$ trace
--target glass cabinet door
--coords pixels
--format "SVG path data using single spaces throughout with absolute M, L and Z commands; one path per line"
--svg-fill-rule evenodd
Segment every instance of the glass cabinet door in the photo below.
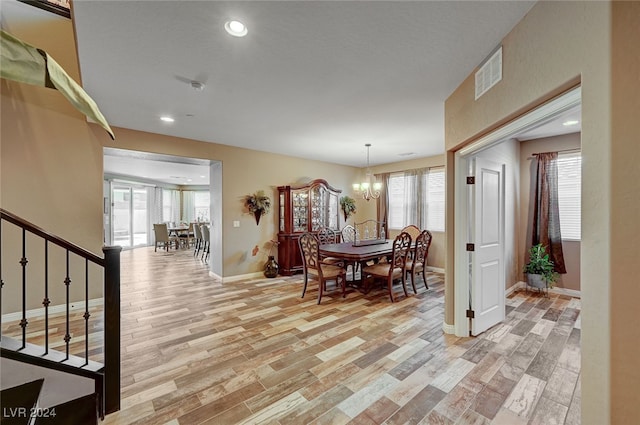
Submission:
M 326 215 L 325 208 L 326 203 L 325 200 L 325 190 L 321 187 L 317 186 L 311 189 L 311 231 L 317 231 L 321 227 L 325 225 L 325 219 Z
M 285 197 L 284 193 L 281 192 L 279 195 L 279 230 L 280 232 L 284 232 L 285 228 L 285 207 L 284 203 L 285 201 Z
M 335 230 L 339 230 L 339 212 L 338 205 L 339 203 L 338 198 L 338 194 L 329 192 L 329 196 L 328 209 L 327 226 Z
M 309 212 L 308 207 L 308 191 L 304 190 L 298 191 L 292 191 L 292 203 L 293 211 L 292 215 L 293 219 L 293 232 L 306 232 L 308 227 Z

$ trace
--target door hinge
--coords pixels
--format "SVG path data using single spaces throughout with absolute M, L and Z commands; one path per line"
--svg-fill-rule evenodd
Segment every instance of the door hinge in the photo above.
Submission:
M 466 176 L 466 181 L 467 185 L 474 185 L 475 183 L 475 176 L 468 176 L 467 178 Z
M 471 243 L 467 243 L 466 246 L 466 251 L 471 252 L 475 251 L 475 244 Z
M 469 318 L 473 319 L 474 317 L 474 311 L 469 309 L 470 310 L 466 310 L 466 317 Z

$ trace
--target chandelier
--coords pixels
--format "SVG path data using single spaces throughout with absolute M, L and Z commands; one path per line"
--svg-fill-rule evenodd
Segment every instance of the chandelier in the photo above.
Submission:
M 367 143 L 365 145 L 367 149 L 367 165 L 365 179 L 363 182 L 353 184 L 354 191 L 358 193 L 367 201 L 371 199 L 376 199 L 380 197 L 382 186 L 382 182 L 372 181 L 374 180 L 369 164 L 369 151 L 371 144 Z

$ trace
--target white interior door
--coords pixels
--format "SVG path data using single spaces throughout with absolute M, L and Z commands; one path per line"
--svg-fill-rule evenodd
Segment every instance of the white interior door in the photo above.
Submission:
M 504 320 L 505 316 L 505 279 L 503 254 L 504 244 L 504 174 L 502 165 L 482 158 L 475 158 L 475 183 L 472 187 L 474 194 L 473 231 L 474 250 L 471 255 L 472 267 L 472 279 L 470 299 L 471 308 L 474 313 L 471 331 L 472 335 L 477 335 Z

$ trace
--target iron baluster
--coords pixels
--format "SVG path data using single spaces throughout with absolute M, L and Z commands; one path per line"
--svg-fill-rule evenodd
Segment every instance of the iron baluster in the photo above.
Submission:
M 90 316 L 89 309 L 89 270 L 88 261 L 89 260 L 85 259 L 85 312 L 83 316 L 85 321 L 85 365 L 88 365 L 89 361 L 89 320 Z
M 70 295 L 70 286 L 71 280 L 69 276 L 69 251 L 67 248 L 66 253 L 66 277 L 64 281 L 66 288 L 66 332 L 64 338 L 65 343 L 66 347 L 66 356 L 65 360 L 69 360 L 69 341 L 71 340 L 70 331 Z
M 0 339 L 1 341 L 2 333 L 2 290 L 4 286 L 3 276 L 2 271 L 2 242 L 1 244 L 2 238 L 2 220 L 0 217 Z
M 22 318 L 20 322 L 20 325 L 22 329 L 22 344 L 21 349 L 24 349 L 26 346 L 26 329 L 28 322 L 26 316 L 26 267 L 28 263 L 26 256 L 26 230 L 22 228 L 22 257 L 20 261 L 22 268 Z
M 48 353 L 49 341 L 49 330 L 48 332 L 49 324 L 49 316 L 48 309 L 50 304 L 50 300 L 48 296 L 48 242 L 49 241 L 45 240 L 45 248 L 44 269 L 45 273 L 44 280 L 44 289 L 45 291 L 44 296 L 43 303 L 45 310 L 45 355 L 49 354 Z

